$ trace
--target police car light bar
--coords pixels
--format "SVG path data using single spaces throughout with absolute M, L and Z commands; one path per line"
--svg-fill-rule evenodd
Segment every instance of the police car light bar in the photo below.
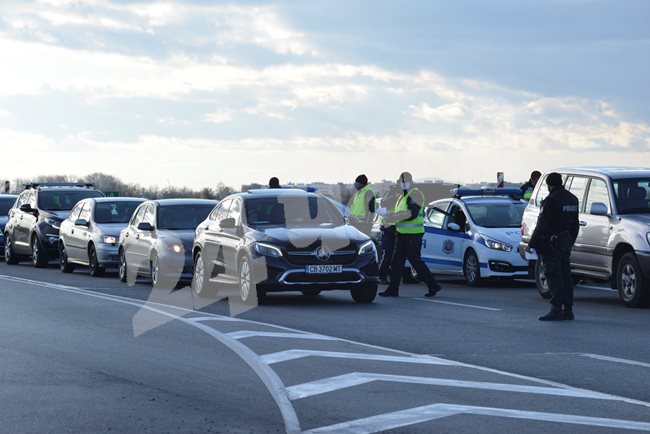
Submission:
M 521 197 L 522 193 L 520 189 L 516 188 L 482 188 L 478 189 L 466 188 L 457 188 L 451 190 L 455 198 L 460 198 L 464 196 L 500 196 Z

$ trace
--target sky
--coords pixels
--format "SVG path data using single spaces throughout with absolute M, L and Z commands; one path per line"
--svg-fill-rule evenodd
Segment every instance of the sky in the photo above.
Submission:
M 330 0 L 244 1 L 172 0 L 139 2 L 120 0 L 0 0 L 0 149 L 3 159 L 0 178 L 11 179 L 50 174 L 83 175 L 101 171 L 141 185 L 213 187 L 220 182 L 237 188 L 248 182 L 266 183 L 272 175 L 283 182 L 351 182 L 362 172 L 373 182 L 397 177 L 401 171 L 410 171 L 416 179 L 442 179 L 456 183 L 496 180 L 496 171 L 503 171 L 508 182 L 526 181 L 531 171 L 581 165 L 650 166 L 650 5 L 649 1 L 543 0 L 475 0 Z

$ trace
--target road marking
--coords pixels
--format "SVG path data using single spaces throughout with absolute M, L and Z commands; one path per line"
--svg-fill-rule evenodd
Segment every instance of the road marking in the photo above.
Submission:
M 632 360 L 613 357 L 595 354 L 587 353 L 583 353 L 582 356 L 600 360 L 613 362 L 650 368 L 650 364 L 642 362 Z
M 230 322 L 241 322 L 241 320 L 237 318 L 229 317 L 215 317 L 209 316 L 211 317 L 195 317 L 187 318 L 188 321 L 195 322 L 217 321 Z M 197 312 L 195 311 L 191 311 L 195 313 Z
M 262 337 L 279 338 L 300 339 L 317 340 L 336 341 L 337 339 L 332 337 L 308 333 L 289 333 L 269 332 L 255 331 L 244 330 L 228 333 L 227 334 L 228 336 L 236 340 L 252 337 Z
M 595 290 L 610 292 L 618 292 L 618 290 L 616 289 L 591 285 L 579 284 L 578 287 L 583 288 Z
M 609 396 L 595 392 L 586 392 L 577 390 L 513 384 L 470 381 L 424 377 L 356 372 L 292 386 L 287 388 L 287 392 L 291 400 L 301 399 L 376 381 L 380 381 L 396 383 L 416 384 L 498 391 L 581 398 L 610 400 Z
M 415 300 L 420 300 L 422 301 L 438 303 L 451 305 L 463 307 L 478 309 L 493 311 L 502 311 L 502 309 L 473 305 L 457 303 L 439 300 L 431 299 L 419 298 L 415 298 Z
M 567 414 L 527 411 L 499 408 L 457 405 L 440 403 L 370 417 L 319 428 L 312 429 L 304 432 L 310 434 L 316 434 L 335 433 L 340 434 L 373 433 L 430 421 L 459 414 L 469 414 L 551 422 L 643 431 L 650 431 L 650 423 L 617 419 L 590 417 Z
M 449 361 L 430 356 L 419 356 L 415 355 L 409 356 L 398 356 L 358 353 L 312 350 L 294 349 L 264 355 L 260 357 L 266 363 L 271 364 L 283 362 L 308 357 L 321 357 L 379 361 L 407 363 L 435 365 L 456 366 L 455 362 Z

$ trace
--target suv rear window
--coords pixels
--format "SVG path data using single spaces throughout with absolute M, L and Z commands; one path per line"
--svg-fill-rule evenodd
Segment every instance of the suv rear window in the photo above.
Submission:
M 96 190 L 84 189 L 72 189 L 68 190 L 58 190 L 52 191 L 40 190 L 38 194 L 38 208 L 47 211 L 68 211 L 72 209 L 76 203 L 83 199 L 95 197 L 103 197 L 102 193 Z
M 614 191 L 616 199 L 617 208 L 619 214 L 625 214 L 650 213 L 650 178 L 636 178 L 632 179 L 623 179 L 613 180 Z

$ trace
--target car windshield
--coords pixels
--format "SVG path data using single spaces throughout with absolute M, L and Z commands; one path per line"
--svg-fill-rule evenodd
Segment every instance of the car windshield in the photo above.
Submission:
M 87 189 L 76 189 L 74 190 L 61 190 L 51 191 L 41 190 L 38 195 L 38 208 L 48 211 L 70 211 L 76 203 L 83 199 L 103 196 L 99 191 Z
M 317 227 L 340 226 L 344 224 L 343 216 L 330 201 L 321 196 L 286 196 L 282 196 L 247 199 L 245 203 L 247 222 L 249 226 L 271 226 L 294 227 Z
M 96 203 L 94 211 L 94 219 L 96 223 L 104 224 L 109 223 L 128 223 L 134 211 L 143 201 L 117 201 L 115 202 L 104 202 Z
M 627 214 L 650 213 L 650 178 L 635 178 L 631 179 L 619 179 L 613 181 L 614 190 L 616 198 L 617 209 L 620 214 Z
M 181 205 L 162 205 L 158 207 L 157 222 L 157 229 L 176 230 L 194 230 L 208 215 L 214 207 L 214 204 L 183 204 Z
M 499 228 L 520 227 L 523 213 L 526 206 L 526 202 L 516 201 L 510 202 L 500 202 L 488 203 L 484 202 L 478 203 L 470 203 L 466 204 L 467 209 L 474 223 L 479 226 L 489 228 Z
M 15 202 L 15 198 L 14 198 L 8 197 L 10 198 L 0 198 L 0 216 L 6 216 L 11 208 Z

